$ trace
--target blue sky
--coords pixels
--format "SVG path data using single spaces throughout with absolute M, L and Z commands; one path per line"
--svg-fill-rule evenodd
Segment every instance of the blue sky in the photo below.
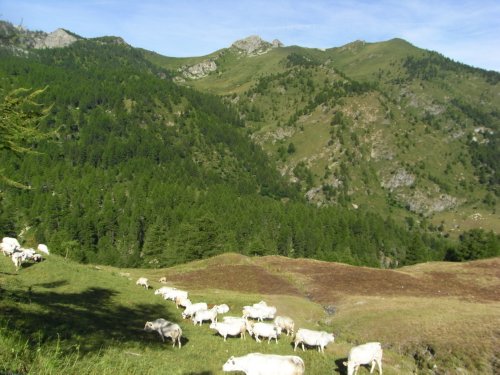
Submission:
M 437 51 L 455 60 L 481 68 L 500 71 L 500 0 L 399 0 L 370 1 L 366 0 L 251 0 L 134 0 L 0 0 L 0 18 L 29 29 L 50 32 L 60 27 L 65 28 L 86 38 L 107 35 L 122 36 L 129 44 L 170 56 L 200 56 L 228 46 L 236 40 L 251 35 L 258 35 L 267 40 L 279 39 L 286 45 L 323 48 L 337 47 L 358 39 L 373 42 L 400 37 L 419 47 Z

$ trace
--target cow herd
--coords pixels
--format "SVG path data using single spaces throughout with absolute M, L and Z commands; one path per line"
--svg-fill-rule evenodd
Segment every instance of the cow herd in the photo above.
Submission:
M 218 315 L 229 312 L 229 306 L 225 304 L 210 306 L 204 302 L 192 303 L 188 296 L 188 292 L 172 287 L 164 286 L 154 291 L 155 295 L 160 295 L 165 299 L 174 301 L 178 309 L 180 305 L 185 308 L 181 315 L 183 319 L 191 319 L 194 325 L 201 325 L 205 322 L 210 322 L 210 329 L 214 330 L 226 341 L 228 336 L 238 336 L 243 340 L 247 333 L 260 343 L 265 338 L 269 344 L 273 340 L 277 343 L 282 332 L 293 336 L 294 352 L 300 344 L 303 351 L 305 351 L 305 344 L 309 347 L 317 347 L 319 352 L 324 353 L 324 349 L 330 342 L 334 342 L 334 335 L 325 331 L 319 331 L 301 328 L 295 332 L 295 324 L 292 318 L 285 316 L 276 316 L 277 310 L 275 306 L 269 306 L 264 300 L 242 308 L 242 316 L 223 316 L 222 321 L 218 321 Z M 300 357 L 292 355 L 281 355 L 254 353 L 239 357 L 230 357 L 222 368 L 224 372 L 241 371 L 248 375 L 302 375 L 305 371 L 305 364 Z M 371 365 L 371 374 L 377 364 L 379 373 L 382 374 L 382 348 L 379 342 L 371 342 L 351 348 L 347 362 L 344 362 L 348 375 L 355 375 L 361 365 Z M 175 348 L 176 343 L 181 349 L 182 328 L 177 324 L 161 318 L 146 322 L 144 330 L 148 332 L 158 332 L 163 342 L 166 337 L 171 339 Z M 149 282 L 148 278 L 140 277 L 135 284 L 149 289 Z M 159 281 L 166 284 L 166 278 L 162 277 Z
M 155 290 L 155 295 L 161 295 L 164 299 L 174 301 L 177 307 L 183 307 L 182 319 L 191 319 L 194 325 L 201 325 L 205 322 L 210 322 L 210 329 L 214 330 L 226 341 L 228 336 L 238 336 L 244 340 L 247 333 L 258 342 L 266 339 L 269 344 L 274 340 L 276 345 L 282 332 L 293 337 L 294 351 L 300 346 L 305 352 L 305 345 L 312 347 L 317 347 L 319 352 L 324 353 L 324 349 L 330 342 L 334 342 L 334 337 L 332 333 L 301 328 L 295 332 L 295 324 L 292 318 L 285 316 L 276 316 L 277 310 L 275 306 L 270 306 L 264 301 L 242 307 L 242 316 L 223 316 L 222 321 L 218 321 L 218 315 L 228 313 L 230 309 L 227 304 L 209 306 L 206 302 L 198 302 L 194 303 L 189 299 L 188 292 L 172 287 L 164 286 Z M 231 356 L 222 367 L 224 372 L 241 371 L 248 375 L 302 375 L 305 371 L 305 364 L 300 357 L 292 355 L 281 355 L 254 353 L 239 357 Z M 361 365 L 371 365 L 370 374 L 377 365 L 380 374 L 382 374 L 382 348 L 379 342 L 371 342 L 351 348 L 347 361 L 343 363 L 347 368 L 347 375 L 355 375 Z M 6 256 L 10 256 L 17 270 L 27 261 L 40 262 L 43 258 L 40 253 L 48 255 L 49 251 L 46 245 L 40 243 L 37 248 L 38 254 L 34 249 L 21 247 L 17 239 L 5 236 L 0 244 L 0 250 Z M 182 328 L 177 324 L 160 318 L 145 323 L 144 330 L 148 332 L 157 332 L 164 342 L 166 337 L 172 340 L 173 346 L 182 347 Z M 135 283 L 146 289 L 150 288 L 149 280 L 141 276 Z M 159 281 L 164 284 L 168 281 L 163 276 Z
M 15 267 L 17 272 L 21 268 L 22 264 L 29 261 L 34 262 L 40 262 L 43 260 L 43 256 L 32 248 L 23 248 L 20 244 L 16 238 L 8 237 L 3 237 L 0 246 L 0 251 L 6 256 L 10 256 Z M 43 244 L 39 244 L 37 248 L 38 251 L 43 253 L 49 256 L 49 251 L 47 246 Z

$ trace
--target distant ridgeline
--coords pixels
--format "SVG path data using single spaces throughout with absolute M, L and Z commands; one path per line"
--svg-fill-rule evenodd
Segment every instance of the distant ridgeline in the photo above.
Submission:
M 143 51 L 131 47 L 118 38 L 77 39 L 65 48 L 45 48 L 36 50 L 25 46 L 13 48 L 16 34 L 9 35 L 9 43 L 0 48 L 0 87 L 2 96 L 18 87 L 37 88 L 48 87 L 40 100 L 47 106 L 52 105 L 51 112 L 42 122 L 41 129 L 57 129 L 58 139 L 33 145 L 36 154 L 16 155 L 0 152 L 0 164 L 5 175 L 28 186 L 29 190 L 2 187 L 0 206 L 0 234 L 15 236 L 23 233 L 21 240 L 48 244 L 52 251 L 80 261 L 127 266 L 156 267 L 172 265 L 229 251 L 252 255 L 278 254 L 293 257 L 305 257 L 364 265 L 390 267 L 430 260 L 475 258 L 478 252 L 459 252 L 457 246 L 435 233 L 428 232 L 427 220 L 400 222 L 361 207 L 334 205 L 318 207 L 305 201 L 299 184 L 293 183 L 279 173 L 274 161 L 248 137 L 244 121 L 234 106 L 217 97 L 174 84 L 170 72 L 145 60 Z M 498 245 L 498 237 L 481 232 L 477 235 L 491 246 Z M 479 256 L 498 255 L 497 249 L 484 252 Z M 478 237 L 471 236 L 473 244 Z

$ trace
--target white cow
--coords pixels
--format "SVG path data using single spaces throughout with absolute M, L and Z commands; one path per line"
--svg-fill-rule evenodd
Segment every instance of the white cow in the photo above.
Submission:
M 148 332 L 154 331 L 158 332 L 164 343 L 164 337 L 170 337 L 173 342 L 173 346 L 174 348 L 177 341 L 179 348 L 181 347 L 181 342 L 182 330 L 179 325 L 166 320 L 161 318 L 159 318 L 152 322 L 147 321 L 145 325 L 144 330 Z
M 165 277 L 161 277 L 159 280 L 160 283 L 167 283 L 167 278 Z
M 228 323 L 237 322 L 244 323 L 248 322 L 245 318 L 241 317 L 228 316 L 224 316 L 223 319 L 224 322 Z
M 280 327 L 282 331 L 286 331 L 287 337 L 290 333 L 293 337 L 294 333 L 294 321 L 290 317 L 284 316 L 277 316 L 274 320 L 274 324 L 278 327 Z
M 4 255 L 5 256 L 12 256 L 19 248 L 14 245 L 7 243 L 2 243 L 4 242 L 0 243 L 0 250 Z
M 201 310 L 196 312 L 193 317 L 192 320 L 195 326 L 199 323 L 200 327 L 204 321 L 210 320 L 211 322 L 212 323 L 217 322 L 217 311 L 216 307 L 211 308 L 213 309 L 207 310 Z
M 20 248 L 23 259 L 23 262 L 27 260 L 33 260 L 34 257 L 36 253 L 34 249 L 30 248 L 26 249 L 24 248 Z
M 11 258 L 16 268 L 16 270 L 17 272 L 20 268 L 24 260 L 23 253 L 19 252 L 17 252 L 12 254 Z
M 318 351 L 323 352 L 324 354 L 324 349 L 329 343 L 334 341 L 334 336 L 332 333 L 328 333 L 324 331 L 318 331 L 300 328 L 297 332 L 294 341 L 294 352 L 300 342 L 301 342 L 303 351 L 305 350 L 304 343 L 310 346 L 318 346 Z
M 175 303 L 178 310 L 179 306 L 181 306 L 185 308 L 193 304 L 189 298 L 178 297 L 175 299 Z
M 175 290 L 171 290 L 165 293 L 163 293 L 163 298 L 167 300 L 170 300 L 174 301 L 178 298 L 188 298 L 188 293 L 189 292 L 178 289 L 173 289 Z
M 217 309 L 218 314 L 224 314 L 230 311 L 228 304 L 222 304 L 220 305 L 215 305 L 215 306 Z
M 149 289 L 148 279 L 144 277 L 140 277 L 136 282 L 136 285 L 144 286 L 147 289 Z
M 236 321 L 232 322 L 215 322 L 210 324 L 210 329 L 215 329 L 224 339 L 226 341 L 227 336 L 235 336 L 240 335 L 240 338 L 245 338 L 246 324 Z
M 245 326 L 247 331 L 251 336 L 251 327 L 253 323 L 242 317 L 226 316 L 224 317 L 223 318 L 223 322 L 228 323 L 237 323 Z
M 167 287 L 165 286 L 155 290 L 154 293 L 156 295 L 162 295 L 173 290 L 177 290 L 176 289 L 175 287 Z
M 16 248 L 20 248 L 21 246 L 17 239 L 15 238 L 8 237 L 4 237 L 3 239 L 2 237 L 2 243 L 8 244 L 14 246 Z
M 223 366 L 223 372 L 235 371 L 239 371 L 243 372 L 247 375 L 304 375 L 305 367 L 303 360 L 297 356 L 286 356 L 269 354 L 251 353 L 244 356 L 238 357 L 231 356 Z
M 250 334 L 254 336 L 254 337 L 257 342 L 262 342 L 258 337 L 268 338 L 268 344 L 270 343 L 271 339 L 275 339 L 277 345 L 278 341 L 278 337 L 281 333 L 281 329 L 273 324 L 269 323 L 265 323 L 257 322 L 259 323 L 250 324 Z
M 40 244 L 37 246 L 37 250 L 46 254 L 47 255 L 49 255 L 49 251 L 48 247 L 44 244 Z
M 348 375 L 356 375 L 360 365 L 371 364 L 370 374 L 372 374 L 376 364 L 377 364 L 379 373 L 381 375 L 382 373 L 382 359 L 383 351 L 380 342 L 371 342 L 351 348 L 348 357 L 348 361 L 343 363 L 347 367 L 348 371 Z
M 276 307 L 264 305 L 258 306 L 257 304 L 252 306 L 244 306 L 242 313 L 244 318 L 251 318 L 259 320 L 257 321 L 262 321 L 265 319 L 274 319 L 276 312 Z
M 187 306 L 182 314 L 182 318 L 185 319 L 193 316 L 197 311 L 208 310 L 208 306 L 207 303 L 201 302 L 197 303 L 195 303 Z

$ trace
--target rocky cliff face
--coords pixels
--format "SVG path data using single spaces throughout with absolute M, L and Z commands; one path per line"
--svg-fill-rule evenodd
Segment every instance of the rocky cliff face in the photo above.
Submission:
M 58 29 L 50 34 L 40 31 L 33 31 L 27 30 L 20 26 L 16 26 L 4 21 L 0 21 L 0 47 L 9 48 L 20 53 L 25 52 L 30 49 L 55 48 L 60 48 L 68 46 L 79 39 L 77 36 L 63 29 Z
M 78 38 L 63 29 L 58 29 L 53 32 L 48 34 L 43 38 L 40 39 L 35 42 L 34 48 L 40 49 L 43 48 L 60 48 L 68 46 L 78 40 Z

